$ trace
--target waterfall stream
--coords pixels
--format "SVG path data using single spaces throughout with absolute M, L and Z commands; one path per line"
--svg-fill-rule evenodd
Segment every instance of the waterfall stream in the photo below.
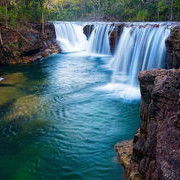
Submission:
M 91 53 L 100 54 L 111 55 L 110 46 L 109 38 L 109 34 L 113 29 L 111 25 L 112 24 L 101 23 L 100 24 L 96 24 L 94 25 L 95 27 L 90 37 L 89 41 L 88 52 Z
M 138 75 L 140 71 L 145 70 L 150 70 L 154 68 L 165 68 L 166 51 L 165 40 L 169 36 L 170 32 L 169 24 L 160 23 L 156 25 L 152 23 L 125 23 L 121 34 L 116 44 L 116 49 L 114 54 L 112 56 L 111 50 L 110 35 L 113 31 L 115 29 L 116 23 L 100 23 L 94 22 L 90 23 L 60 22 L 56 22 L 55 25 L 57 39 L 63 51 L 67 52 L 72 51 L 84 51 L 88 56 L 95 55 L 106 55 L 111 56 L 107 64 L 112 71 L 111 81 L 105 89 L 115 90 L 119 91 L 122 87 L 127 90 L 127 85 L 134 89 L 134 88 L 138 87 Z M 93 29 L 89 38 L 86 37 L 82 29 L 87 25 L 93 25 Z M 121 88 L 119 90 L 119 84 Z M 128 93 L 133 89 L 129 89 L 131 90 Z
M 132 85 L 132 86 L 136 86 L 138 84 L 137 79 L 137 77 L 140 71 L 145 70 L 149 70 L 155 68 L 165 68 L 165 60 L 166 52 L 165 41 L 168 36 L 169 36 L 170 30 L 164 26 L 156 27 L 149 26 L 145 27 L 125 27 L 121 36 L 112 64 L 111 64 L 113 71 L 112 81 L 113 83 L 121 81 L 121 82 L 125 81 Z
M 60 46 L 63 51 L 63 52 L 67 52 L 82 51 L 86 50 L 87 42 L 85 35 L 83 32 L 83 26 L 79 24 L 68 22 L 55 22 L 54 24 L 56 33 L 56 37 L 57 41 L 58 42 Z

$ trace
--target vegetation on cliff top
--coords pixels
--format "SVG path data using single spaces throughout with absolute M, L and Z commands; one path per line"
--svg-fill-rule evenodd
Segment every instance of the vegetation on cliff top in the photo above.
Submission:
M 125 21 L 165 21 L 169 20 L 174 21 L 178 21 L 180 16 L 180 0 L 87 0 L 25 0 L 0 0 L 0 21 L 2 24 L 6 24 L 6 26 L 18 26 L 26 23 L 27 22 L 41 22 L 53 20 L 96 20 L 96 18 L 101 19 Z

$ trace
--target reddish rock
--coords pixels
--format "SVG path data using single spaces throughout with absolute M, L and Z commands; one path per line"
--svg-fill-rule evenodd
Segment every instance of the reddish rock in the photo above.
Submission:
M 46 33 L 42 34 L 41 29 L 41 25 L 39 24 L 28 24 L 27 26 L 17 30 L 11 28 L 7 28 L 1 25 L 0 27 L 0 31 L 2 36 L 2 43 L 0 43 L 0 64 L 11 64 L 24 63 L 28 63 L 37 60 L 41 57 L 41 58 L 49 55 L 53 53 L 57 53 L 61 51 L 60 50 L 56 42 L 56 39 L 54 25 L 51 23 L 46 23 L 45 26 L 45 32 Z
M 180 69 L 174 70 L 156 69 L 151 71 L 145 71 L 141 72 L 139 76 L 141 92 L 142 96 L 141 105 L 141 126 L 134 138 L 133 144 L 131 141 L 120 143 L 117 148 L 121 161 L 125 168 L 127 173 L 127 180 L 134 180 L 138 177 L 144 180 L 179 180 L 180 174 L 180 139 L 179 141 L 180 133 Z M 136 176 L 131 176 L 136 173 Z
M 123 141 L 125 142 L 118 143 L 115 147 L 116 151 L 118 152 L 119 158 L 119 159 L 121 163 L 125 169 L 125 179 L 130 180 L 142 180 L 142 178 L 138 170 L 138 163 L 134 162 L 132 159 L 133 145 L 133 141 Z
M 145 71 L 141 72 L 139 76 L 142 97 L 141 106 L 141 119 L 142 121 L 140 130 L 140 134 L 138 138 L 136 136 L 136 141 L 133 148 L 133 154 L 132 158 L 139 164 L 139 171 L 143 178 L 152 180 L 157 179 L 167 179 L 178 180 L 180 176 L 180 139 L 179 141 L 180 133 L 180 129 L 179 125 L 180 119 L 180 112 L 179 114 L 180 106 L 180 69 L 176 70 L 166 70 L 158 69 L 160 70 Z
M 176 69 L 180 68 L 180 26 L 178 26 L 174 27 L 171 31 L 171 34 L 170 35 L 166 41 L 167 50 L 168 54 L 168 58 L 167 56 L 168 61 L 167 64 L 168 68 L 176 68 Z
M 115 25 L 111 25 L 115 28 L 109 33 L 109 38 L 111 50 L 112 54 L 114 54 L 116 46 L 117 46 L 119 39 L 123 30 L 124 24 L 113 24 Z

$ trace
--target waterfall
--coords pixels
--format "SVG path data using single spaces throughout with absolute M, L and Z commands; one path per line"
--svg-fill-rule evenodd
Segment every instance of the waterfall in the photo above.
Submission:
M 77 23 L 69 22 L 56 22 L 54 23 L 56 34 L 56 39 L 60 46 L 63 51 L 66 52 L 81 51 L 86 50 L 87 42 L 85 34 L 83 32 L 83 25 Z
M 55 22 L 54 25 L 55 25 L 56 37 L 63 51 L 67 52 L 78 51 L 84 51 L 87 56 L 100 54 L 107 55 L 111 55 L 111 57 L 107 63 L 112 72 L 111 82 L 104 88 L 107 90 L 114 91 L 114 90 L 124 96 L 129 97 L 130 95 L 137 97 L 139 93 L 138 82 L 138 75 L 140 71 L 145 70 L 150 70 L 154 68 L 164 68 L 165 66 L 166 51 L 165 42 L 170 33 L 170 27 L 168 23 L 160 23 L 156 24 L 152 23 L 100 23 L 90 22 L 86 23 L 72 22 Z M 113 56 L 111 53 L 111 48 L 113 42 L 110 39 L 117 35 L 117 40 L 114 45 L 115 47 L 115 52 Z M 87 25 L 91 26 L 90 33 L 91 32 L 90 36 L 86 37 L 83 30 L 84 27 L 88 28 Z M 120 27 L 122 29 L 117 29 Z
M 148 26 L 142 27 L 140 26 L 124 27 L 122 35 L 121 35 L 113 61 L 111 65 L 112 70 L 113 68 L 112 83 L 124 83 L 129 84 L 133 86 L 137 86 L 138 82 L 137 78 L 140 71 L 145 70 L 149 70 L 155 68 L 165 68 L 165 59 L 166 53 L 165 40 L 169 35 L 170 31 L 167 27 L 163 25 L 158 27 L 154 27 L 151 25 Z
M 109 38 L 109 33 L 113 30 L 113 26 L 110 24 L 102 23 L 98 23 L 100 24 L 94 24 L 95 27 L 92 33 L 91 34 L 88 45 L 88 52 L 91 53 L 100 54 L 111 55 L 110 45 Z

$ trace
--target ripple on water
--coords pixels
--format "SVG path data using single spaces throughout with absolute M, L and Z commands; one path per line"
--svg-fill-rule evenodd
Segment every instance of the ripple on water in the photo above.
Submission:
M 84 180 L 99 179 L 110 180 L 122 179 L 123 173 L 119 165 L 114 159 L 116 156 L 113 145 L 122 140 L 132 138 L 138 126 L 139 101 L 127 102 L 118 97 L 124 97 L 123 93 L 132 94 L 133 89 L 127 90 L 128 87 L 121 87 L 117 90 L 113 89 L 112 85 L 102 86 L 102 84 L 109 84 L 110 76 L 109 70 L 102 68 L 108 57 L 96 57 L 62 54 L 61 55 L 51 56 L 44 61 L 18 68 L 14 67 L 8 71 L 15 71 L 20 73 L 16 82 L 11 80 L 4 88 L 1 85 L 6 80 L 1 81 L 0 86 L 0 93 L 3 97 L 7 97 L 6 102 L 4 99 L 0 111 L 0 164 L 2 165 L 0 169 L 0 179 L 6 178 L 8 180 L 23 179 L 32 180 L 52 180 L 66 179 L 73 180 Z M 7 102 L 11 103 L 7 106 L 3 106 Z M 9 74 L 7 69 L 4 73 Z

